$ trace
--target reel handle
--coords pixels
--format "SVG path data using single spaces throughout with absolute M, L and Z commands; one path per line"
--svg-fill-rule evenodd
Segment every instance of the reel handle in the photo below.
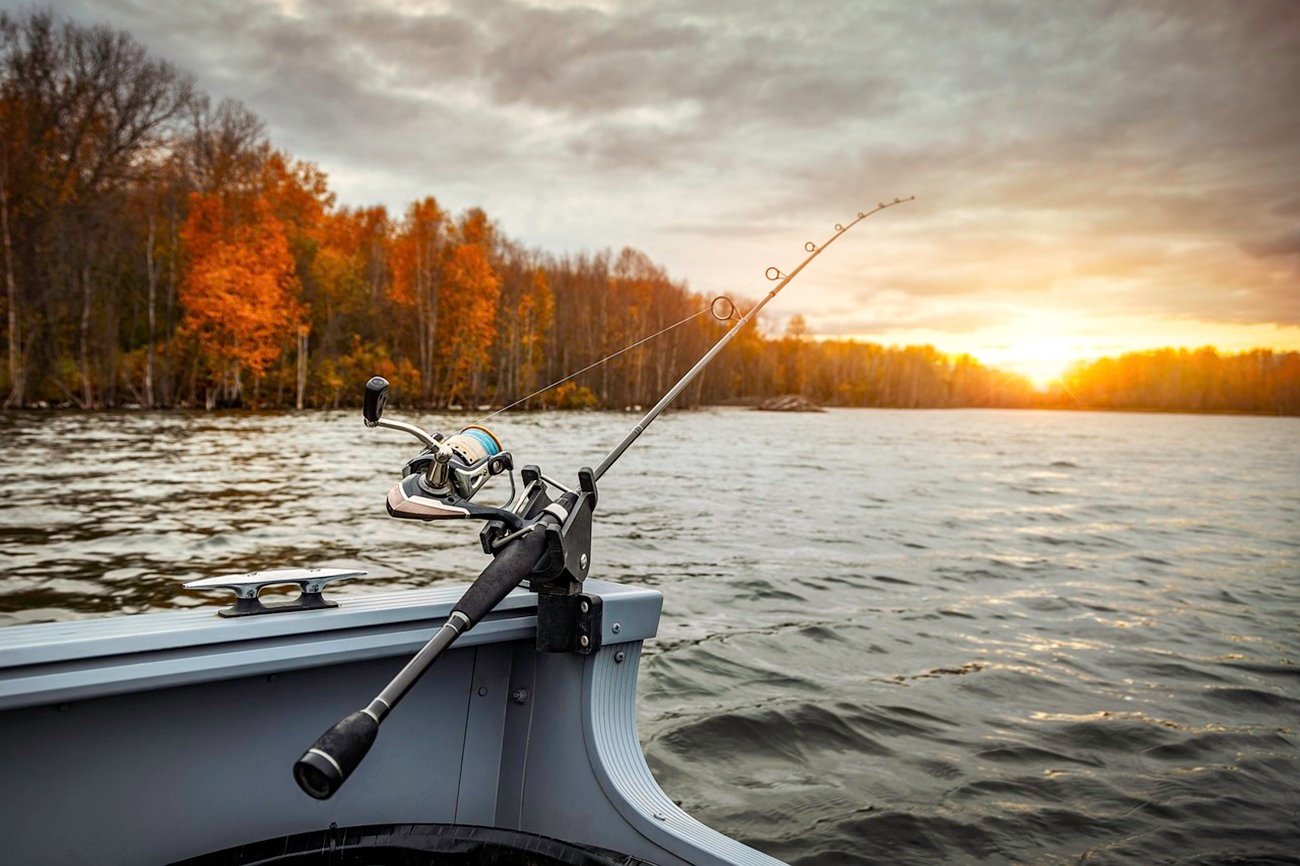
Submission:
M 374 376 L 366 383 L 365 388 L 363 406 L 363 417 L 367 425 L 372 427 L 378 425 L 388 399 L 389 382 L 382 377 Z

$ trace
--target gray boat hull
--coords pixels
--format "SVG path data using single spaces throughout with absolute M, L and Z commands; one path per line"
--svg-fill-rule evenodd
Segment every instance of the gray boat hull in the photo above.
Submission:
M 333 799 L 318 802 L 302 794 L 291 778 L 291 763 L 327 726 L 365 703 L 445 620 L 462 589 L 411 591 L 347 599 L 337 608 L 223 620 L 206 609 L 0 629 L 0 819 L 7 862 L 31 864 L 165 864 L 247 843 L 329 828 L 384 824 L 458 824 L 518 830 L 621 852 L 664 866 L 683 864 L 776 866 L 777 861 L 707 828 L 682 811 L 658 788 L 646 765 L 636 733 L 635 698 L 641 646 L 657 629 L 662 598 L 654 591 L 592 580 L 584 588 L 603 598 L 602 648 L 589 656 L 535 652 L 536 597 L 516 591 L 437 663 L 390 718 L 366 761 Z

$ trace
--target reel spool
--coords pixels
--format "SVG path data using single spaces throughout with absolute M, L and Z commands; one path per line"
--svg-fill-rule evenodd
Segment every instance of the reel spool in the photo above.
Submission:
M 460 458 L 467 467 L 481 460 L 501 454 L 504 450 L 498 438 L 488 429 L 480 425 L 470 425 L 441 443 L 452 449 L 456 457 Z
M 395 429 L 412 435 L 425 445 L 425 449 L 403 468 L 403 480 L 391 489 L 387 498 L 388 511 L 392 517 L 423 520 L 467 518 L 500 519 L 513 530 L 522 526 L 522 517 L 506 509 L 515 498 L 515 487 L 513 458 L 493 432 L 478 424 L 468 426 L 450 437 L 429 433 L 411 424 L 383 418 L 388 396 L 389 382 L 381 377 L 374 377 L 366 383 L 362 415 L 367 426 Z M 511 498 L 503 508 L 477 505 L 470 501 L 491 478 L 505 472 L 510 473 Z
M 434 436 L 435 442 L 405 467 L 403 480 L 390 491 L 388 498 L 388 510 L 393 517 L 424 520 L 469 518 L 481 509 L 468 503 L 492 477 L 513 470 L 512 456 L 503 447 L 498 437 L 489 429 L 480 425 L 471 425 L 449 437 Z M 511 473 L 511 496 L 513 500 L 515 484 Z
M 423 483 L 429 493 L 457 496 L 467 500 L 472 498 L 491 477 L 513 468 L 510 454 L 504 451 L 499 439 L 488 429 L 479 425 L 470 425 L 450 437 L 440 440 L 436 449 L 429 449 L 408 467 L 408 471 L 424 471 L 425 477 Z M 425 457 L 431 458 L 427 465 L 421 466 Z

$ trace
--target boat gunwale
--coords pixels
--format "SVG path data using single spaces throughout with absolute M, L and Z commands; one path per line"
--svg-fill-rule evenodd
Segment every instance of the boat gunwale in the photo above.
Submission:
M 445 622 L 464 589 L 454 586 L 339 598 L 340 608 L 226 619 L 217 616 L 216 607 L 0 628 L 0 710 L 63 702 L 124 693 L 397 656 L 414 652 Z M 663 594 L 651 589 L 589 579 L 585 589 L 602 597 L 602 645 L 651 639 L 656 633 Z M 458 648 L 532 639 L 536 632 L 536 595 L 517 590 L 456 644 Z

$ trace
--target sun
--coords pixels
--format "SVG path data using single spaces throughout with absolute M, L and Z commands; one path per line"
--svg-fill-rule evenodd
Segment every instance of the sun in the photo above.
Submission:
M 1271 323 L 1228 323 L 1155 315 L 1121 315 L 1111 310 L 1100 312 L 1005 305 L 968 328 L 889 327 L 873 333 L 834 334 L 829 328 L 821 333 L 827 338 L 842 337 L 895 346 L 929 345 L 951 357 L 968 354 L 982 364 L 1023 376 L 1039 391 L 1050 391 L 1075 363 L 1163 348 L 1214 348 L 1220 352 L 1238 352 L 1261 348 L 1284 351 L 1300 351 L 1300 326 Z
M 1115 346 L 1104 329 L 1055 310 L 1009 310 L 1000 320 L 963 332 L 931 332 L 919 330 L 895 334 L 906 344 L 928 343 L 951 355 L 968 354 L 987 366 L 995 367 L 1024 376 L 1037 390 L 1046 391 L 1075 362 L 1099 356 Z
M 1064 374 L 1068 367 L 1087 353 L 1086 347 L 1081 346 L 1077 340 L 1063 334 L 1026 334 L 1018 336 L 1006 343 L 985 346 L 973 353 L 981 362 L 1025 376 L 1037 390 L 1045 391 Z

